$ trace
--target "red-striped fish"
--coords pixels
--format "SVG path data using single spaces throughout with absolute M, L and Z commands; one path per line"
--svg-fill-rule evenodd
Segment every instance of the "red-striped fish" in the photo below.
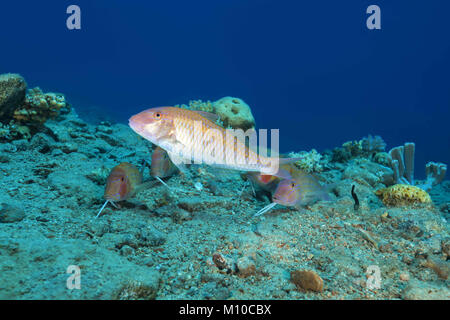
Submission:
M 322 186 L 314 176 L 292 166 L 290 171 L 293 179 L 284 179 L 279 182 L 272 196 L 272 203 L 268 205 L 255 214 L 255 216 L 261 215 L 270 210 L 277 204 L 280 204 L 286 206 L 294 206 L 295 208 L 299 208 L 304 205 L 306 205 L 318 200 L 330 200 L 330 198 L 325 187 Z
M 129 119 L 129 125 L 134 131 L 146 139 L 166 150 L 171 160 L 181 169 L 184 163 L 202 163 L 218 167 L 238 170 L 258 172 L 269 175 L 273 175 L 283 178 L 291 178 L 289 172 L 279 168 L 279 164 L 293 162 L 300 159 L 281 159 L 277 157 L 268 157 L 258 154 L 250 148 L 242 141 L 231 135 L 225 129 L 214 123 L 218 119 L 217 115 L 205 112 L 188 110 L 174 107 L 159 107 L 146 110 L 135 115 Z
M 104 195 L 106 201 L 99 211 L 96 217 L 97 218 L 103 210 L 108 203 L 110 203 L 115 206 L 115 202 L 123 201 L 128 199 L 135 195 L 137 191 L 146 186 L 147 185 L 142 183 L 142 172 L 135 166 L 127 162 L 123 162 L 112 169 L 107 179 Z
M 151 165 L 150 175 L 154 177 L 163 178 L 169 177 L 173 175 L 177 172 L 177 168 L 170 159 L 166 151 L 160 147 L 156 147 L 152 154 L 152 158 Z

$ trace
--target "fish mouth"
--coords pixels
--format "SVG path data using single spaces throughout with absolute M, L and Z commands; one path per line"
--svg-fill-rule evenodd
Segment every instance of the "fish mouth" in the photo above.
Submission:
M 132 129 L 134 131 L 139 134 L 143 133 L 144 131 L 144 124 L 141 120 L 140 122 L 140 118 L 139 120 L 139 114 L 135 115 L 130 118 L 129 119 L 129 125 Z

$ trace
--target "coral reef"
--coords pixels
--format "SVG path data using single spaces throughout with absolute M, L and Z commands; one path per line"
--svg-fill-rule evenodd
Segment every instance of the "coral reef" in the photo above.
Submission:
M 20 75 L 16 74 L 0 74 L 0 121 L 6 120 L 10 120 L 11 117 L 15 109 L 19 107 L 23 104 L 25 98 L 26 88 L 26 83 L 24 79 Z
M 323 165 L 321 161 L 322 157 L 323 156 L 314 149 L 312 149 L 312 150 L 308 152 L 306 151 L 302 151 L 298 153 L 296 153 L 292 152 L 288 154 L 288 157 L 293 158 L 300 158 L 302 159 L 294 163 L 299 168 L 309 173 L 316 172 L 321 172 L 323 169 Z
M 367 137 L 363 137 L 360 141 L 348 141 L 343 143 L 342 147 L 334 148 L 332 152 L 332 161 L 337 162 L 346 162 L 358 157 L 373 158 L 375 162 L 382 164 L 387 164 L 387 156 L 385 152 L 384 152 L 386 145 L 384 141 L 380 136 L 376 135 L 377 136 L 368 135 Z
M 213 103 L 214 111 L 219 116 L 225 127 L 230 127 L 234 129 L 241 129 L 245 131 L 251 129 L 255 127 L 255 121 L 250 108 L 242 99 L 231 97 L 223 97 Z
M 386 144 L 383 139 L 379 136 L 377 135 L 373 137 L 372 135 L 368 135 L 368 136 L 361 139 L 361 148 L 364 152 L 368 153 L 381 152 L 385 150 Z
M 61 112 L 66 113 L 70 111 L 70 106 L 67 102 L 63 94 L 55 93 L 44 93 L 37 87 L 26 92 L 26 85 L 25 81 L 20 75 L 14 74 L 2 74 L 0 77 L 0 141 L 8 141 L 22 139 L 29 139 L 35 134 L 44 128 L 41 127 L 47 120 L 56 118 Z
M 23 105 L 15 110 L 14 109 L 13 118 L 17 121 L 23 123 L 34 125 L 40 125 L 47 121 L 47 119 L 55 119 L 59 114 L 61 109 L 67 109 L 70 105 L 66 102 L 64 94 L 54 93 L 43 93 L 40 88 L 37 87 L 27 92 L 25 101 Z
M 443 180 L 428 193 L 410 185 L 386 187 L 393 184 L 393 170 L 379 163 L 386 157 L 379 139 L 368 137 L 340 148 L 338 152 L 300 152 L 305 159 L 298 165 L 314 173 L 322 184 L 330 186 L 331 201 L 322 201 L 298 208 L 278 206 L 263 216 L 252 216 L 272 200 L 260 190 L 253 191 L 238 171 L 213 169 L 207 166 L 192 166 L 183 174 L 176 174 L 165 179 L 168 188 L 151 177 L 149 168 L 145 167 L 143 181 L 155 182 L 133 197 L 106 208 L 98 219 L 93 219 L 104 201 L 103 196 L 109 170 L 122 162 L 138 164 L 150 158 L 151 143 L 140 138 L 126 125 L 104 122 L 98 125 L 88 124 L 71 108 L 54 119 L 48 118 L 29 139 L 17 136 L 0 142 L 0 274 L 0 299 L 354 299 L 450 299 L 448 284 L 448 258 L 450 254 L 449 218 L 450 181 Z M 66 286 L 69 275 L 65 272 L 70 265 L 79 266 L 81 271 L 81 290 L 69 290 Z M 368 288 L 367 269 L 379 266 L 382 282 L 379 289 Z M 446 169 L 440 165 L 429 165 L 430 176 L 438 183 Z M 187 108 L 210 109 L 211 104 L 193 100 Z M 357 194 L 359 207 L 356 211 L 352 191 Z M 339 152 L 347 154 L 335 162 Z M 31 126 L 13 121 L 13 125 Z M 11 118 L 1 126 L 10 125 Z
M 0 123 L 0 141 L 9 141 L 19 139 L 30 139 L 31 137 L 31 132 L 29 127 L 24 125 L 16 124 L 12 119 L 8 124 L 4 124 Z
M 414 161 L 415 143 L 405 143 L 406 145 L 392 148 L 389 152 L 391 159 L 390 165 L 394 173 L 394 180 L 398 183 L 409 184 L 414 185 Z
M 414 176 L 414 163 L 415 143 L 405 143 L 404 146 L 395 147 L 389 151 L 389 165 L 392 169 L 394 173 L 394 181 L 398 184 L 406 184 L 415 185 Z M 446 164 L 440 163 L 430 162 L 426 164 L 426 172 L 427 178 L 425 183 L 417 185 L 422 189 L 427 191 L 442 182 L 445 177 L 447 168 Z
M 447 169 L 447 165 L 442 163 L 441 163 L 430 162 L 426 164 L 426 177 L 427 175 L 426 181 L 422 184 L 418 186 L 421 187 L 421 188 L 428 191 L 429 190 L 433 187 L 439 184 L 444 180 L 446 173 Z
M 383 188 L 376 191 L 376 194 L 382 201 L 386 206 L 392 206 L 396 207 L 405 206 L 413 206 L 419 204 L 431 204 L 432 202 L 430 197 L 428 193 L 422 189 L 418 187 L 405 184 L 397 184 L 387 188 Z
M 230 97 L 224 97 L 214 102 L 198 100 L 190 100 L 188 104 L 174 105 L 178 107 L 191 110 L 210 112 L 219 115 L 218 124 L 226 128 L 241 129 L 245 131 L 255 127 L 255 121 L 250 108 L 242 99 Z

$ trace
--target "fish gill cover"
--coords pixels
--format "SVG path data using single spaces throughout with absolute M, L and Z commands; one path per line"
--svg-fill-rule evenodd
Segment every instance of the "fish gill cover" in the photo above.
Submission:
M 0 3 L 0 293 L 0 299 L 439 299 L 449 300 L 450 212 L 450 185 L 446 168 L 450 161 L 449 101 L 450 47 L 447 22 L 449 2 L 378 1 L 375 7 L 366 2 L 320 1 L 214 1 L 128 2 L 93 0 L 32 2 L 18 0 Z M 194 115 L 206 128 L 279 130 L 280 175 L 269 174 L 260 167 L 219 168 L 206 164 L 179 165 L 180 153 L 173 153 L 168 146 L 188 147 L 215 144 L 190 135 L 191 121 L 169 119 L 165 126 L 154 126 L 164 114 L 142 117 L 138 129 L 128 127 L 128 119 L 148 109 L 171 105 L 180 115 Z M 247 159 L 256 151 L 276 155 L 274 144 L 250 149 L 243 143 L 239 152 Z

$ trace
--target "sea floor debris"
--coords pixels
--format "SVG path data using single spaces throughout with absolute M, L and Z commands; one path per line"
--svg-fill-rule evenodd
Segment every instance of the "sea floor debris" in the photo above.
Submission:
M 158 182 L 122 203 L 118 209 L 108 205 L 96 220 L 95 215 L 104 202 L 102 195 L 109 170 L 124 161 L 137 165 L 149 157 L 150 143 L 140 138 L 127 125 L 105 123 L 98 125 L 89 124 L 80 119 L 73 110 L 45 123 L 45 131 L 35 134 L 29 141 L 24 139 L 1 143 L 0 187 L 2 191 L 0 201 L 0 299 L 301 299 L 450 299 L 448 280 L 449 256 L 450 181 L 445 181 L 428 192 L 434 205 L 425 207 L 385 207 L 374 192 L 385 186 L 386 167 L 367 158 L 357 157 L 345 162 L 335 162 L 325 155 L 321 160 L 327 162 L 319 176 L 328 183 L 333 183 L 332 201 L 317 202 L 299 209 L 277 206 L 263 215 L 254 218 L 253 214 L 270 203 L 270 196 L 260 190 L 253 191 L 237 170 L 219 174 L 207 167 L 194 168 L 165 180 L 170 189 Z M 69 265 L 79 266 L 81 271 L 81 290 L 70 290 L 66 287 L 68 276 L 66 271 Z M 380 269 L 380 286 L 374 288 L 368 281 L 367 269 L 375 267 Z M 355 210 L 351 191 L 354 185 L 358 195 L 359 209 Z M 146 168 L 143 179 L 153 179 Z

